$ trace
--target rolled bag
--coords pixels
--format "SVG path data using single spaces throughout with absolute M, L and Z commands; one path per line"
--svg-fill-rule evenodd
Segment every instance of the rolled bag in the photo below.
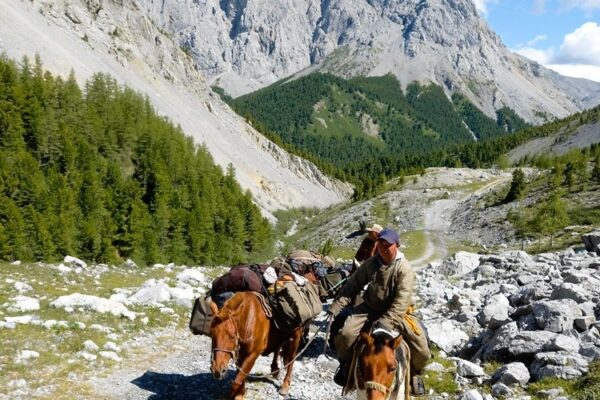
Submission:
M 284 330 L 294 330 L 321 313 L 323 309 L 319 294 L 319 290 L 317 286 L 307 281 L 302 286 L 292 280 L 288 281 L 278 282 L 271 297 L 271 304 L 273 312 L 274 322 L 277 328 Z

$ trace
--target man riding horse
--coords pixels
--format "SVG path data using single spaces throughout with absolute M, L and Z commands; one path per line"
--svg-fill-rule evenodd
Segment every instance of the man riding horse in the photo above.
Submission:
M 361 331 L 368 329 L 382 329 L 401 333 L 411 350 L 411 388 L 414 396 L 421 396 L 426 393 L 420 373 L 431 355 L 425 331 L 418 320 L 412 314 L 412 299 L 415 283 L 415 272 L 398 248 L 399 244 L 399 236 L 394 230 L 387 228 L 379 232 L 376 255 L 366 260 L 350 278 L 328 310 L 336 319 L 345 318 L 345 322 L 337 332 L 332 332 L 333 342 L 340 362 L 340 366 L 334 378 L 335 382 L 343 387 L 347 381 L 348 370 L 353 354 L 353 346 Z M 348 307 L 353 299 L 368 284 L 363 294 L 364 303 L 353 307 Z

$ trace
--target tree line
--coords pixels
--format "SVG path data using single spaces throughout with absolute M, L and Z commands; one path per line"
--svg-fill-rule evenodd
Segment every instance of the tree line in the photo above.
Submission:
M 224 171 L 214 163 L 206 148 L 197 145 L 176 126 L 157 114 L 147 98 L 126 87 L 122 87 L 108 75 L 96 74 L 80 88 L 73 73 L 66 79 L 45 72 L 39 59 L 32 63 L 26 58 L 20 64 L 0 56 L 0 260 L 58 260 L 68 254 L 94 261 L 117 263 L 128 257 L 143 264 L 162 262 L 215 264 L 247 261 L 271 250 L 273 243 L 271 227 L 255 205 L 249 192 L 244 193 L 237 183 L 233 166 Z
M 464 95 L 456 94 L 451 101 L 440 86 L 411 83 L 403 93 L 397 78 L 392 75 L 377 77 L 359 77 L 347 80 L 329 74 L 313 74 L 291 81 L 283 81 L 235 99 L 225 96 L 221 89 L 215 89 L 234 109 L 263 134 L 289 151 L 313 161 L 326 173 L 355 185 L 355 200 L 376 195 L 388 177 L 416 173 L 429 166 L 483 166 L 495 162 L 487 156 L 489 148 L 474 148 L 474 136 L 483 143 L 504 136 L 528 125 L 507 107 L 497 111 L 497 119 L 490 118 L 470 103 Z M 378 127 L 378 136 L 374 138 L 364 134 L 360 128 L 361 117 L 367 115 Z M 356 129 L 340 129 L 339 124 Z M 323 127 L 319 120 L 323 120 L 328 127 Z

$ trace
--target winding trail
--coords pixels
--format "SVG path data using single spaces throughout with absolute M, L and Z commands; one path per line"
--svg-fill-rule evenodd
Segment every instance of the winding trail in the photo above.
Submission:
M 432 261 L 438 261 L 448 256 L 448 244 L 447 246 L 448 231 L 451 225 L 451 218 L 454 211 L 464 202 L 473 196 L 478 196 L 493 189 L 498 186 L 510 181 L 511 177 L 501 177 L 491 181 L 484 186 L 468 193 L 457 199 L 445 199 L 433 201 L 428 207 L 424 209 L 423 218 L 424 231 L 427 239 L 427 243 L 423 254 L 417 259 L 411 261 L 411 264 L 416 267 L 421 267 Z

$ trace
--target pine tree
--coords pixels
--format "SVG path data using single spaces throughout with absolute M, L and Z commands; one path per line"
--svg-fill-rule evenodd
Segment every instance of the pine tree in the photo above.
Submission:
M 525 190 L 526 185 L 525 184 L 525 176 L 522 170 L 519 168 L 513 171 L 511 185 L 509 191 L 504 200 L 507 203 L 521 198 Z

